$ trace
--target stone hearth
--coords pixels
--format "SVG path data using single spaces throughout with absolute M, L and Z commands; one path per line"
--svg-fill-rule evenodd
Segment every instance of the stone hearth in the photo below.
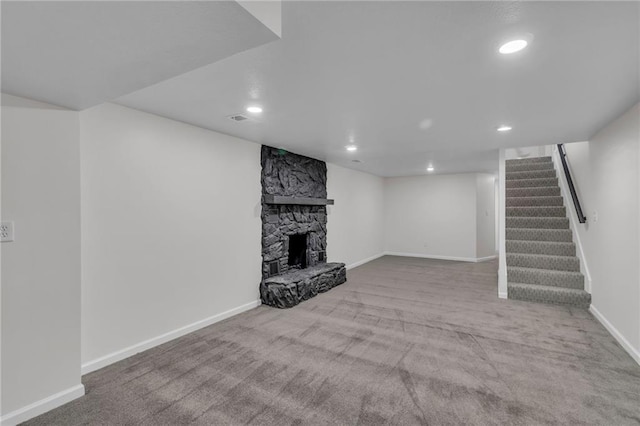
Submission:
M 261 285 L 261 297 L 264 304 L 281 308 L 288 308 L 296 305 L 302 301 L 315 296 L 319 293 L 325 292 L 338 285 L 346 282 L 346 271 L 344 263 L 324 263 L 304 269 L 294 270 L 285 274 L 275 276 L 264 279 Z
M 262 183 L 262 280 L 260 287 L 262 303 L 282 308 L 290 307 L 346 281 L 346 272 L 342 263 L 326 264 L 326 227 L 327 221 L 326 206 L 321 203 L 328 203 L 326 187 L 326 166 L 324 162 L 263 145 L 261 153 Z M 274 196 L 278 196 L 278 202 L 272 201 Z

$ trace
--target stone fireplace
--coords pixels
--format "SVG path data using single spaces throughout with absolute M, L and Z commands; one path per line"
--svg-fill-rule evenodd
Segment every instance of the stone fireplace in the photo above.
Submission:
M 334 202 L 327 199 L 326 182 L 326 164 L 320 161 L 263 145 L 261 153 L 262 175 L 262 277 L 260 288 L 262 303 L 282 308 L 290 307 L 346 281 L 346 271 L 343 263 L 326 263 L 326 241 L 327 225 L 326 205 Z

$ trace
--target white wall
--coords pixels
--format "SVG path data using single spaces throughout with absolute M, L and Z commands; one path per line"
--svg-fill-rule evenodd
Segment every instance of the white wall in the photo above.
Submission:
M 496 256 L 496 217 L 495 194 L 495 176 L 490 174 L 482 173 L 477 174 L 476 189 L 476 258 L 484 258 Z
M 508 297 L 508 292 L 506 254 L 506 161 L 507 153 L 505 148 L 499 148 L 499 165 L 497 181 L 497 200 L 496 205 L 498 220 L 497 218 L 498 250 L 498 297 L 505 299 Z
M 476 260 L 476 173 L 463 174 L 437 175 L 389 178 L 385 178 L 385 251 L 397 254 L 408 254 L 466 260 Z
M 383 240 L 384 186 L 383 178 L 333 165 L 327 163 L 327 185 L 328 197 L 335 199 L 335 205 L 327 207 L 328 220 L 327 247 L 328 261 L 344 262 L 349 267 L 354 267 L 366 260 L 382 255 L 384 250 Z
M 201 326 L 236 308 L 245 309 L 256 305 L 261 274 L 260 165 L 260 146 L 254 143 L 112 104 L 104 104 L 81 113 L 82 199 L 82 361 L 85 372 L 92 370 L 190 330 L 178 329 L 195 324 Z
M 390 178 L 384 179 L 384 244 L 386 253 L 394 254 L 474 261 L 496 256 L 496 204 L 495 175 L 482 173 L 469 173 Z
M 2 95 L 2 220 L 15 221 L 15 241 L 2 244 L 2 382 L 2 408 L 3 424 L 12 424 L 39 413 L 45 408 L 39 406 L 25 414 L 19 411 L 47 397 L 60 394 L 46 406 L 50 408 L 83 394 L 84 390 L 80 383 L 80 174 L 78 113 L 8 95 Z
M 537 157 L 550 156 L 552 152 L 551 150 L 552 146 L 550 145 L 542 145 L 540 146 L 527 147 L 509 148 L 505 149 L 505 160 L 515 159 L 530 158 Z
M 640 186 L 640 103 L 618 119 L 601 130 L 588 142 L 565 144 L 568 159 L 584 212 L 588 223 L 578 226 L 578 231 L 589 266 L 592 280 L 592 306 L 594 314 L 611 326 L 613 335 L 627 342 L 627 350 L 635 351 L 636 360 L 640 363 L 640 271 L 638 266 L 640 258 L 640 212 L 639 208 Z M 576 214 L 571 201 L 567 200 L 567 211 L 572 215 Z

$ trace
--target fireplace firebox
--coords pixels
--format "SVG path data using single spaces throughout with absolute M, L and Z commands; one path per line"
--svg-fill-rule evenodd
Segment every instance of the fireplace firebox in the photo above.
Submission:
M 307 267 L 307 244 L 308 234 L 294 234 L 289 236 L 289 247 L 288 264 L 291 270 L 296 268 L 303 269 Z

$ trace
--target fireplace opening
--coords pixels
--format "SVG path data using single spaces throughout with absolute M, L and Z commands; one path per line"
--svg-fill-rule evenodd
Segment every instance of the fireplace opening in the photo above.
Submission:
M 289 251 L 288 264 L 290 267 L 303 269 L 307 267 L 307 234 L 295 234 L 289 236 Z

